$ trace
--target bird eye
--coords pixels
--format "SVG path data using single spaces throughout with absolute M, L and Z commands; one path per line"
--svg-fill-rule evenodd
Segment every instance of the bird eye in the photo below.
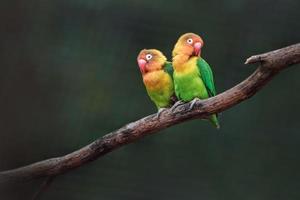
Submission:
M 188 44 L 192 44 L 193 43 L 193 39 L 189 38 L 187 41 Z
M 151 60 L 153 56 L 151 54 L 147 54 L 146 57 L 146 58 L 149 62 L 150 58 Z

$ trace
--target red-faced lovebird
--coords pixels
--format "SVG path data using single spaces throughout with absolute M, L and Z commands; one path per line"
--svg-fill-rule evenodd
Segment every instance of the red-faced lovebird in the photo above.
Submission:
M 201 48 L 203 47 L 204 43 L 201 37 L 193 33 L 186 33 L 179 38 L 173 50 L 172 55 L 172 63 L 174 70 L 173 79 L 174 77 L 174 86 L 176 95 L 178 99 L 184 102 L 193 101 L 190 108 L 192 109 L 197 99 L 206 99 L 216 95 L 216 91 L 215 87 L 213 74 L 211 69 L 209 65 L 201 56 Z M 216 114 L 214 114 L 209 117 L 209 119 L 216 128 L 220 127 Z
M 174 102 L 176 98 L 175 96 L 172 76 L 173 74 L 173 70 L 171 62 L 168 62 L 166 58 L 163 53 L 158 50 L 154 49 L 144 49 L 138 54 L 137 60 L 142 76 L 145 87 L 150 98 L 154 103 L 158 109 L 158 118 L 162 111 L 166 108 L 170 107 Z

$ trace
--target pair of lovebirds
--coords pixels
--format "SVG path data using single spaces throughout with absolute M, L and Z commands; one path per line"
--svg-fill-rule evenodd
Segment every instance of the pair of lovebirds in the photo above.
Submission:
M 164 109 L 172 106 L 175 107 L 184 102 L 192 101 L 190 109 L 192 109 L 197 99 L 206 99 L 216 95 L 216 92 L 212 70 L 209 65 L 201 56 L 201 50 L 204 44 L 203 40 L 199 35 L 192 33 L 186 33 L 179 38 L 172 52 L 172 63 L 167 61 L 167 60 L 163 53 L 155 49 L 145 49 L 140 52 L 137 58 L 137 60 L 143 79 L 143 81 L 150 99 L 154 102 L 158 109 L 158 117 Z M 216 128 L 220 127 L 216 114 L 212 114 L 209 119 Z M 176 99 L 180 100 L 175 103 Z

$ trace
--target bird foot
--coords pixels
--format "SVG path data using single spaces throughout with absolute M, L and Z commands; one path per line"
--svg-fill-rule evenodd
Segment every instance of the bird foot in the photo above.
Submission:
M 202 101 L 198 98 L 194 98 L 191 102 L 191 104 L 188 110 L 189 111 L 193 109 L 195 105 L 195 103 L 198 101 Z
M 179 106 L 185 104 L 185 102 L 181 101 L 177 101 L 171 108 L 171 112 L 172 112 Z
M 166 110 L 166 108 L 159 108 L 157 113 L 156 116 L 158 119 L 159 120 L 162 112 Z

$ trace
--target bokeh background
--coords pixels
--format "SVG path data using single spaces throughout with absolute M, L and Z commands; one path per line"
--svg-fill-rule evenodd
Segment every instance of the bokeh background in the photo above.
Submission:
M 202 36 L 206 44 L 203 50 L 203 56 L 213 67 L 218 91 L 222 92 L 243 80 L 255 70 L 256 66 L 243 66 L 245 59 L 251 55 L 283 47 L 300 41 L 300 0 L 228 0 L 224 1 L 206 0 L 151 1 L 129 0 L 118 1 L 100 0 L 25 0 L 11 0 L 0 2 L 0 170 L 10 169 L 44 159 L 66 154 L 127 123 L 157 111 L 146 94 L 136 62 L 136 57 L 141 48 L 159 48 L 170 58 L 173 46 L 178 37 L 185 32 L 195 32 Z M 277 76 L 265 88 L 252 98 L 222 113 L 220 120 L 222 128 L 218 131 L 205 121 L 196 120 L 175 126 L 117 150 L 87 165 L 56 178 L 49 188 L 42 194 L 41 199 L 76 199 L 135 200 L 170 199 L 249 200 L 284 199 L 295 200 L 300 198 L 300 125 L 299 121 L 300 101 L 300 65 L 287 70 Z M 0 199 L 31 199 L 43 180 L 38 180 L 27 183 L 0 186 Z

